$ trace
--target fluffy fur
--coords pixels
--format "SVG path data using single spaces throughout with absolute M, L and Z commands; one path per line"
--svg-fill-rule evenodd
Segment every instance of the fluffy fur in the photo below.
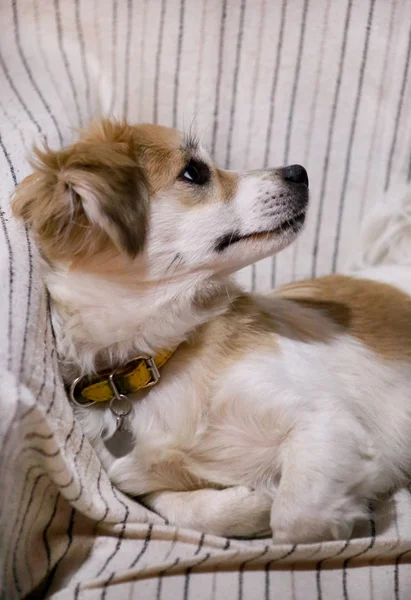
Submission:
M 64 375 L 68 384 L 78 375 L 121 364 L 141 353 L 153 355 L 160 349 L 178 347 L 156 386 L 132 395 L 133 409 L 127 423 L 135 438 L 134 448 L 120 459 L 110 454 L 102 438 L 115 432 L 115 419 L 106 404 L 76 409 L 86 433 L 117 487 L 139 497 L 171 522 L 221 535 L 250 535 L 270 527 L 275 541 L 305 542 L 349 535 L 354 522 L 367 514 L 367 501 L 404 483 L 411 468 L 411 367 L 411 329 L 410 270 L 406 268 L 406 292 L 399 289 L 405 270 L 391 277 L 390 283 L 338 276 L 294 284 L 267 296 L 245 294 L 230 281 L 229 275 L 243 266 L 281 250 L 294 240 L 304 221 L 308 197 L 307 182 L 301 172 L 279 169 L 234 173 L 217 169 L 204 149 L 172 129 L 146 125 L 133 126 L 103 120 L 88 131 L 78 143 L 58 152 L 38 151 L 33 174 L 19 185 L 14 202 L 15 215 L 24 218 L 35 234 L 43 259 L 44 272 L 53 303 L 53 317 Z M 378 268 L 370 276 L 379 280 Z

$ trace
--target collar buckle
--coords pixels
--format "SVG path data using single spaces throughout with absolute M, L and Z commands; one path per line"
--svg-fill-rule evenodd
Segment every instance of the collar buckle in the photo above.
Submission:
M 157 384 L 161 377 L 159 369 L 153 357 L 143 354 L 138 356 L 137 356 L 124 365 L 114 370 L 108 374 L 107 382 L 110 387 L 113 394 L 110 400 L 110 403 L 121 397 L 121 399 L 128 399 L 128 394 L 121 394 L 116 385 L 116 376 L 123 375 L 132 371 L 137 367 L 139 363 L 143 362 L 151 379 L 139 388 L 141 389 L 149 388 Z M 81 392 L 81 387 L 80 385 L 83 379 L 88 376 L 84 375 L 76 378 L 72 383 L 69 390 L 69 395 L 72 402 L 78 406 L 85 408 L 94 405 L 97 401 L 91 400 L 85 402 L 79 401 L 79 392 Z
M 135 362 L 144 361 L 147 369 L 151 376 L 151 381 L 144 385 L 144 388 L 152 387 L 153 385 L 157 384 L 161 377 L 160 372 L 153 358 L 147 355 L 140 355 L 128 363 L 127 367 Z

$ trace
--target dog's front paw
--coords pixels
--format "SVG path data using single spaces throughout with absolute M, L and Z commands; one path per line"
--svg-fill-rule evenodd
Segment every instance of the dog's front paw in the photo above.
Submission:
M 224 535 L 228 537 L 257 537 L 269 535 L 270 531 L 270 514 L 272 503 L 272 498 L 268 495 L 259 491 L 253 490 L 244 486 L 239 486 L 223 490 L 227 495 L 227 500 L 230 504 L 231 508 L 231 513 L 230 518 L 226 520 Z

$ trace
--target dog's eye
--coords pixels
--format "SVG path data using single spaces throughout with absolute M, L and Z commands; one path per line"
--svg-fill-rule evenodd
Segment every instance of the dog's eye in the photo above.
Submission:
M 200 185 L 204 185 L 209 181 L 210 177 L 210 171 L 208 166 L 204 163 L 197 161 L 191 160 L 186 166 L 181 174 L 180 178 L 190 183 Z

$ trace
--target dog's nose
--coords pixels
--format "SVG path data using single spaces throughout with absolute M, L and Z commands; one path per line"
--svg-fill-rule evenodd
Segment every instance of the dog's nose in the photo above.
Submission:
M 284 180 L 293 183 L 306 185 L 308 188 L 309 182 L 307 172 L 303 166 L 296 164 L 294 165 L 288 166 L 281 169 L 280 172 Z

